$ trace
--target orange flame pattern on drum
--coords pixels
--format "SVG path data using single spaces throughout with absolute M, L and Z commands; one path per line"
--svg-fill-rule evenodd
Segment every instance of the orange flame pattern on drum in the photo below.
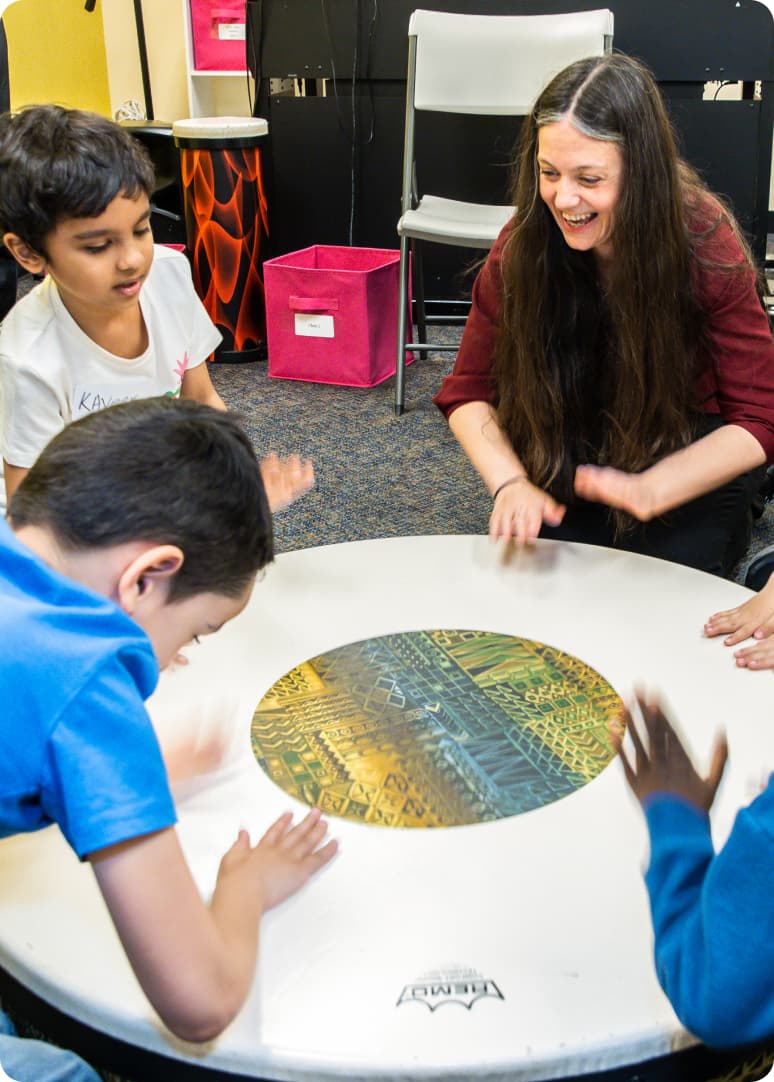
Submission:
M 251 348 L 265 341 L 265 303 L 260 264 L 264 239 L 268 234 L 267 203 L 262 179 L 259 147 L 222 150 L 181 149 L 181 172 L 185 198 L 186 227 L 195 288 L 211 318 L 223 335 L 223 349 L 238 351 Z

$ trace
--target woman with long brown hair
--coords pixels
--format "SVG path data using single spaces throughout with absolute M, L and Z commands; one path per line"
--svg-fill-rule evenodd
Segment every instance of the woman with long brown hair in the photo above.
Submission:
M 489 534 L 525 543 L 540 535 L 622 547 L 725 574 L 742 554 L 749 535 L 750 509 L 765 463 L 774 457 L 774 346 L 750 253 L 729 210 L 679 157 L 661 96 L 649 71 L 634 59 L 619 54 L 579 61 L 558 74 L 543 92 L 522 127 L 514 189 L 515 216 L 504 229 L 475 281 L 472 306 L 455 366 L 434 400 L 494 498 Z

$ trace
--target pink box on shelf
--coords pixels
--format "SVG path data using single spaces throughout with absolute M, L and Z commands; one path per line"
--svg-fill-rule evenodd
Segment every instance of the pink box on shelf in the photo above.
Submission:
M 242 71 L 246 69 L 246 0 L 190 0 L 194 63 L 194 69 L 202 71 Z
M 372 387 L 395 374 L 399 267 L 399 253 L 395 250 L 317 245 L 265 261 L 263 266 L 266 307 L 268 374 L 272 377 L 359 387 Z M 414 359 L 409 353 L 407 363 Z

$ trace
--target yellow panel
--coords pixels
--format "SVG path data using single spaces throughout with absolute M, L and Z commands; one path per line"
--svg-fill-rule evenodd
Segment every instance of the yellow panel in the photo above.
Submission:
M 15 110 L 27 104 L 53 102 L 72 107 L 91 110 L 110 116 L 110 100 L 102 21 L 99 11 L 85 12 L 84 0 L 18 0 L 6 9 L 3 18 L 8 40 L 11 106 Z

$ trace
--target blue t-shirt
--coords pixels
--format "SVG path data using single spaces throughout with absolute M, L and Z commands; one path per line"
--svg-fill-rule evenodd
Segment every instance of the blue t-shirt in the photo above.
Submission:
M 159 747 L 144 701 L 156 687 L 159 670 L 151 644 L 145 632 L 110 600 L 57 573 L 18 540 L 5 522 L 0 523 L 0 837 L 35 830 L 56 822 L 79 858 L 103 848 L 174 824 L 174 807 Z

